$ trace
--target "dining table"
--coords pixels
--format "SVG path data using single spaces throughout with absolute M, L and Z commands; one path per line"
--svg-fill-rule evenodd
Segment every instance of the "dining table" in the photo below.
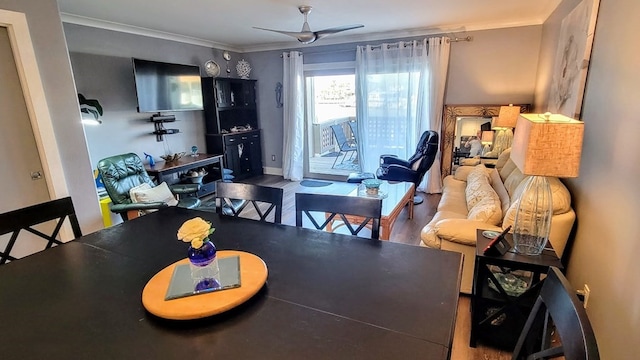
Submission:
M 133 220 L 94 232 L 58 246 L 0 266 L 0 359 L 369 359 L 450 359 L 461 280 L 462 255 L 458 253 L 226 216 L 206 211 L 169 207 Z M 177 239 L 177 231 L 184 222 L 197 216 L 209 221 L 216 230 L 209 237 L 219 250 L 234 250 L 255 254 L 266 263 L 268 275 L 265 285 L 247 301 L 223 313 L 194 320 L 170 320 L 157 317 L 146 310 L 141 300 L 143 289 L 152 277 L 167 266 L 186 257 L 188 244 Z

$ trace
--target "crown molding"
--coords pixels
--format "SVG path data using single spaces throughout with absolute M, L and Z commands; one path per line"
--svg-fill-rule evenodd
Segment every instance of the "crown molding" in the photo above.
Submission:
M 79 25 L 126 33 L 143 36 L 179 42 L 188 44 L 208 47 L 236 52 L 242 52 L 240 48 L 223 43 L 176 34 L 123 24 L 65 13 L 60 13 L 62 22 Z
M 488 30 L 525 26 L 542 25 L 545 20 L 522 22 L 498 23 L 492 23 L 468 25 L 453 25 L 435 28 L 421 28 L 353 35 L 342 36 L 335 38 L 329 37 L 305 46 L 294 40 L 290 41 L 255 45 L 233 45 L 171 33 L 86 17 L 65 13 L 60 13 L 62 22 L 120 32 L 202 46 L 242 53 L 305 48 L 317 46 L 334 45 L 348 43 L 374 41 L 421 36 L 438 35 L 446 35 L 464 32 Z

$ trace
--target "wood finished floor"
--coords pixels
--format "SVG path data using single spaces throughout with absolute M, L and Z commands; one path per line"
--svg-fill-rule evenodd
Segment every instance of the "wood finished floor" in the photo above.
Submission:
M 478 344 L 477 348 L 469 348 L 470 324 L 470 296 L 462 295 L 459 300 L 451 359 L 458 360 L 504 360 L 511 359 L 511 353 Z M 397 219 L 390 236 L 390 241 L 418 246 L 420 242 L 420 231 L 431 219 L 435 213 L 440 199 L 440 195 L 421 194 L 424 199 L 422 204 L 414 206 L 414 219 L 408 219 L 408 209 L 404 209 Z M 298 183 L 285 180 L 280 176 L 264 175 L 239 182 L 282 188 L 284 189 L 282 222 L 283 224 L 295 226 L 295 192 L 307 189 Z M 204 197 L 204 201 L 210 200 Z M 250 211 L 247 216 L 251 217 Z

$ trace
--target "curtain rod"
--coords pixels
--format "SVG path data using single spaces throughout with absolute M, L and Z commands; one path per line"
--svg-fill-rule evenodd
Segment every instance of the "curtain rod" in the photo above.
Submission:
M 452 38 L 450 37 L 448 38 L 450 42 L 469 42 L 473 41 L 473 37 L 471 36 L 465 36 L 467 37 L 462 37 L 460 38 L 456 37 Z M 324 52 L 312 52 L 309 54 L 318 54 L 322 53 L 323 54 L 330 53 L 351 52 L 355 51 L 352 49 L 343 49 L 345 50 L 340 50 Z M 382 44 L 378 45 L 371 46 L 374 48 L 381 48 Z M 299 56 L 303 55 L 303 52 L 299 52 Z M 283 56 L 281 53 L 280 55 L 281 59 Z M 407 46 L 405 43 L 405 47 Z M 428 44 L 428 39 L 427 42 Z M 291 55 L 286 55 L 289 56 Z

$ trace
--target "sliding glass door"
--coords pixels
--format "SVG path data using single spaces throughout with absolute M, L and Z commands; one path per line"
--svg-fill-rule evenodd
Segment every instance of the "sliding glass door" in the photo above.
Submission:
M 355 74 L 328 75 L 308 74 L 306 78 L 306 116 L 307 122 L 305 158 L 305 177 L 331 179 L 343 179 L 351 173 L 360 171 L 356 148 L 357 136 L 355 86 Z

